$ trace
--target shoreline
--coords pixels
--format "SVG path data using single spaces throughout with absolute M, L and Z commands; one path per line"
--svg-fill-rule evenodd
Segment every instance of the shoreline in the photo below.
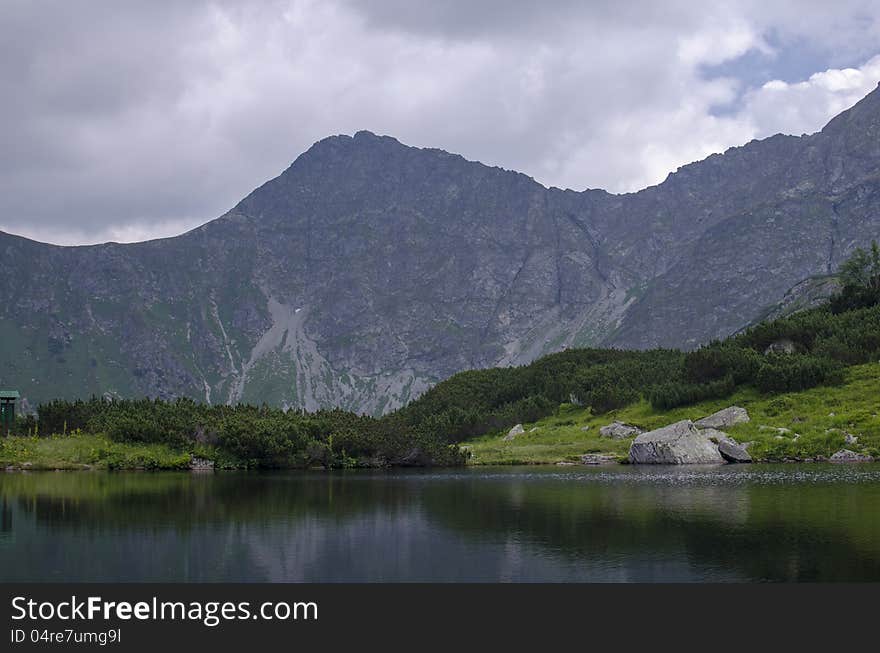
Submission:
M 816 464 L 829 465 L 868 466 L 880 465 L 880 460 L 860 461 L 853 460 L 843 461 L 832 461 L 826 458 L 820 459 L 801 459 L 763 460 L 745 463 L 653 464 L 639 464 L 620 462 L 612 462 L 600 464 L 586 464 L 563 461 L 557 462 L 540 462 L 482 463 L 459 466 L 361 466 L 340 468 L 308 467 L 177 467 L 142 466 L 120 467 L 109 467 L 99 464 L 74 463 L 63 461 L 53 464 L 28 463 L 4 465 L 0 466 L 0 474 L 19 474 L 73 472 L 142 473 L 185 472 L 195 474 L 235 472 L 308 472 L 371 471 L 430 470 L 490 469 L 509 467 L 538 468 L 562 467 L 570 468 L 607 469 L 621 467 L 637 467 L 651 469 L 736 466 L 745 468 L 780 465 L 809 465 Z

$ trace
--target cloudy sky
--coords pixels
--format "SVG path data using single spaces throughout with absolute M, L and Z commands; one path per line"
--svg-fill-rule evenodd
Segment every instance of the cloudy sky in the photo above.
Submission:
M 301 152 L 326 135 L 369 129 L 417 146 L 439 147 L 486 163 L 525 172 L 546 185 L 627 192 L 657 183 L 678 166 L 776 132 L 809 134 L 873 89 L 880 79 L 880 11 L 875 0 L 682 2 L 463 0 L 419 3 L 413 0 L 143 1 L 0 0 L 0 229 L 59 244 L 129 241 L 177 234 L 222 214 L 257 185 L 281 172 Z

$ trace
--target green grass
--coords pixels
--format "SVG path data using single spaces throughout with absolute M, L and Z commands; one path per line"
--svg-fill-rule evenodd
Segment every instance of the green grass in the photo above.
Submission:
M 581 455 L 587 453 L 611 453 L 625 459 L 631 440 L 614 440 L 599 436 L 599 428 L 616 420 L 636 425 L 648 431 L 684 419 L 695 420 L 731 405 L 740 405 L 748 410 L 752 421 L 726 429 L 728 433 L 740 442 L 754 442 L 749 450 L 756 461 L 773 461 L 827 457 L 843 447 L 880 457 L 880 364 L 872 363 L 847 369 L 845 383 L 839 386 L 814 388 L 803 392 L 772 395 L 762 395 L 751 389 L 740 391 L 727 398 L 664 411 L 655 410 L 644 400 L 619 410 L 595 416 L 585 409 L 563 403 L 556 415 L 523 426 L 527 431 L 510 442 L 503 442 L 503 432 L 492 433 L 465 443 L 472 455 L 470 463 L 479 465 L 548 464 L 567 461 L 578 462 Z M 841 431 L 846 431 L 860 438 L 857 445 L 844 445 L 844 435 Z M 777 438 L 778 433 L 760 426 L 790 429 L 790 433 Z
M 102 435 L 77 434 L 65 436 L 37 437 L 0 437 L 0 468 L 12 467 L 19 469 L 44 470 L 108 469 L 188 469 L 190 460 L 190 453 L 174 450 L 164 445 L 113 442 Z
M 524 424 L 525 432 L 509 443 L 502 440 L 503 432 L 492 433 L 463 444 L 471 451 L 471 465 L 551 464 L 564 461 L 577 462 L 584 453 L 609 453 L 625 459 L 631 441 L 599 437 L 599 427 L 618 420 L 651 430 L 682 419 L 697 419 L 732 404 L 746 407 L 752 421 L 729 428 L 727 432 L 741 442 L 753 441 L 750 452 L 757 461 L 827 457 L 843 447 L 880 457 L 880 362 L 852 367 L 847 370 L 845 383 L 839 386 L 814 388 L 803 392 L 763 396 L 751 389 L 737 392 L 730 397 L 665 411 L 657 411 L 644 401 L 601 415 L 592 415 L 588 410 L 567 404 L 561 405 L 557 414 L 534 423 Z M 76 433 L 68 436 L 0 438 L 0 468 L 45 469 L 187 469 L 191 453 L 173 449 L 165 445 L 114 442 L 104 436 Z M 234 462 L 218 460 L 216 451 L 193 451 L 197 455 L 217 460 L 218 467 L 234 466 Z M 859 437 L 858 445 L 845 445 L 843 430 Z M 781 437 L 776 431 L 760 426 L 791 429 Z

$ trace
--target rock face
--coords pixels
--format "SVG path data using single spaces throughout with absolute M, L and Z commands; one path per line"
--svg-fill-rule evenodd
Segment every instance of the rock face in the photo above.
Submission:
M 749 422 L 750 418 L 746 409 L 735 406 L 731 406 L 698 420 L 694 423 L 697 428 L 711 428 L 716 429 L 729 427 L 739 423 Z
M 725 462 L 718 449 L 717 445 L 695 427 L 694 423 L 689 420 L 683 420 L 659 429 L 641 434 L 632 443 L 629 454 L 630 463 L 639 464 L 720 464 Z
M 519 435 L 525 433 L 524 429 L 522 424 L 518 424 L 513 427 L 510 430 L 502 439 L 504 441 L 511 441 L 515 439 Z
M 873 462 L 874 458 L 870 455 L 858 453 L 847 449 L 844 449 L 837 452 L 830 457 L 828 461 L 835 463 L 852 463 Z
M 608 425 L 604 426 L 599 429 L 600 436 L 615 439 L 625 439 L 636 436 L 643 432 L 642 430 L 637 427 L 617 421 L 615 421 Z
M 287 170 L 251 193 L 225 215 L 179 237 L 140 243 L 57 248 L 0 232 L 0 386 L 18 388 L 31 404 L 57 397 L 98 396 L 111 390 L 120 396 L 189 397 L 213 403 L 251 402 L 310 409 L 330 405 L 378 414 L 410 401 L 437 381 L 463 369 L 526 363 L 545 353 L 575 346 L 692 347 L 736 331 L 780 304 L 792 305 L 790 290 L 813 278 L 831 275 L 856 246 L 866 245 L 880 230 L 880 94 L 876 90 L 814 135 L 799 137 L 776 135 L 679 168 L 662 183 L 633 194 L 615 195 L 599 190 L 576 192 L 544 187 L 525 175 L 479 164 L 440 150 L 416 148 L 367 132 L 324 139 L 299 156 Z

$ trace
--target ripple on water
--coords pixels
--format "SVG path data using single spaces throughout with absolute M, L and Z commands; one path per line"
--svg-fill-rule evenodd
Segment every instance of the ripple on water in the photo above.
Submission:
M 506 468 L 432 471 L 402 474 L 398 477 L 409 482 L 463 481 L 461 480 L 536 482 L 573 482 L 595 484 L 627 484 L 673 486 L 738 486 L 742 485 L 849 484 L 880 483 L 880 465 L 872 464 L 812 464 L 693 466 L 624 466 L 612 468 L 568 468 L 563 470 L 543 468 Z

